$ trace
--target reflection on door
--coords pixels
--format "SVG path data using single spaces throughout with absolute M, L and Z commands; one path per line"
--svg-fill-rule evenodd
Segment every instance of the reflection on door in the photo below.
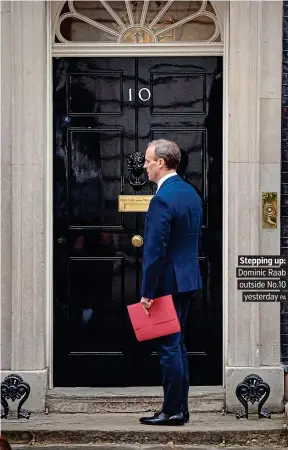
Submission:
M 118 195 L 138 195 L 129 181 L 128 156 L 139 151 L 144 153 L 149 141 L 160 138 L 175 140 L 181 149 L 182 157 L 178 173 L 198 191 L 203 200 L 204 216 L 200 254 L 200 260 L 204 290 L 195 294 L 190 310 L 186 336 L 192 385 L 222 384 L 222 123 L 222 59 L 215 57 L 187 58 L 58 58 L 54 60 L 53 100 L 54 104 L 54 385 L 59 386 L 112 386 L 161 385 L 161 376 L 158 358 L 150 342 L 138 344 L 128 318 L 126 305 L 140 301 L 142 247 L 135 247 L 132 242 L 133 235 L 143 236 L 145 213 L 123 213 L 118 211 Z M 155 193 L 155 186 L 147 182 L 138 192 L 142 195 Z

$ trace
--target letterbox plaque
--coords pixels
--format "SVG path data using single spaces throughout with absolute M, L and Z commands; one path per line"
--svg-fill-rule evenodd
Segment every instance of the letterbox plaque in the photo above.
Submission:
M 118 199 L 119 205 L 119 212 L 147 212 L 150 202 L 153 196 L 151 195 L 119 195 Z

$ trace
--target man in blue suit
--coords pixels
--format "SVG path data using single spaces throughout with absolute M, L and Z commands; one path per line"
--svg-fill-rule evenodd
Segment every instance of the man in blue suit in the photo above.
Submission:
M 164 398 L 162 411 L 151 417 L 141 417 L 140 422 L 145 424 L 156 425 L 181 425 L 189 421 L 188 402 L 189 379 L 187 353 L 184 342 L 184 328 L 193 291 L 200 289 L 202 285 L 198 257 L 198 250 L 202 219 L 202 202 L 195 189 L 183 180 L 176 172 L 181 158 L 181 153 L 176 143 L 162 139 L 149 142 L 145 157 L 145 166 L 150 181 L 157 183 L 157 190 L 155 195 L 152 199 L 146 217 L 144 239 L 143 272 L 141 295 L 141 302 L 146 313 L 149 314 L 149 309 L 157 297 L 172 294 L 174 303 L 181 326 L 181 332 L 155 339 L 154 344 L 159 356 L 162 369 Z

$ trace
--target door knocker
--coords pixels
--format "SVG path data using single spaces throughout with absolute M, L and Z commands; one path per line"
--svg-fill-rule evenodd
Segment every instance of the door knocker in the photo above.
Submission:
M 134 189 L 136 191 L 140 190 L 143 186 L 147 183 L 148 179 L 146 170 L 144 168 L 145 159 L 144 155 L 140 152 L 136 152 L 128 156 L 128 163 L 129 179 L 129 183 Z

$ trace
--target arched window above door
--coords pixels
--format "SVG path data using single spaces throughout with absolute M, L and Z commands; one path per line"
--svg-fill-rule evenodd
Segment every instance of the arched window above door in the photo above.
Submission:
M 138 1 L 127 0 L 123 1 L 116 0 L 108 1 L 104 0 L 92 1 L 77 1 L 69 0 L 62 5 L 58 12 L 54 26 L 53 43 L 58 44 L 94 43 L 103 44 L 107 43 L 114 44 L 139 44 L 184 43 L 194 42 L 203 43 L 222 42 L 220 27 L 215 10 L 210 2 L 206 0 L 192 1 L 154 1 L 150 0 Z

